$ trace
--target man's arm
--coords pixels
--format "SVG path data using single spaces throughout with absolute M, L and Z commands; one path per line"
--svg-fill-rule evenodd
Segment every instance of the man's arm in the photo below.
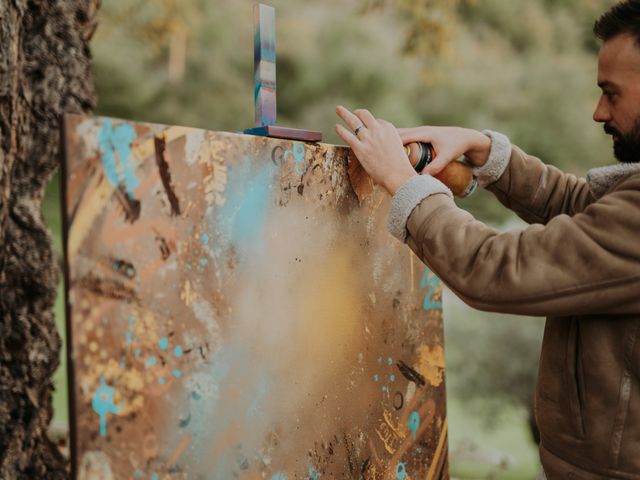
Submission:
M 500 233 L 475 220 L 470 214 L 457 207 L 445 190 L 437 191 L 438 181 L 432 177 L 414 177 L 404 184 L 393 197 L 390 215 L 390 231 L 404 242 L 459 296 L 473 307 L 484 310 L 527 315 L 554 315 L 640 312 L 640 255 L 636 247 L 636 232 L 640 231 L 640 174 L 620 183 L 615 191 L 586 207 L 583 212 L 573 216 L 557 215 L 544 225 L 533 225 L 523 230 Z M 557 213 L 553 208 L 548 215 Z
M 491 151 L 487 160 L 483 165 L 474 169 L 480 185 L 494 193 L 500 202 L 528 223 L 540 223 L 545 224 L 554 217 L 561 214 L 573 215 L 582 211 L 595 200 L 586 180 L 563 172 L 553 166 L 547 165 L 535 157 L 528 155 L 516 146 L 512 146 L 507 137 L 496 132 L 484 131 L 492 138 Z

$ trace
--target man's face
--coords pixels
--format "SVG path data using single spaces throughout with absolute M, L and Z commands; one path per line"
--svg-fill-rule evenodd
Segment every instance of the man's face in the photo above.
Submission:
M 604 131 L 612 136 L 614 143 L 614 154 L 621 162 L 640 162 L 640 47 L 635 41 L 634 37 L 628 34 L 621 34 L 603 43 L 599 54 L 598 71 L 598 85 L 603 91 L 593 116 L 594 121 L 604 123 Z

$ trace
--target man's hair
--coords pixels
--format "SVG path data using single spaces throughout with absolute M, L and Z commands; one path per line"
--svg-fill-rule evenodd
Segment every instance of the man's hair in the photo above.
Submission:
M 607 41 L 621 34 L 630 34 L 634 37 L 636 44 L 640 45 L 640 0 L 625 0 L 612 7 L 606 12 L 595 22 L 593 30 L 596 37 L 603 41 Z

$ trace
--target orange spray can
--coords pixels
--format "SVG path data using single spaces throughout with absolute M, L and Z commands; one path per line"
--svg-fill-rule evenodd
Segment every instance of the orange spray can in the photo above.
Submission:
M 477 186 L 477 180 L 473 173 L 472 169 L 468 164 L 458 161 L 452 161 L 444 169 L 435 176 L 435 177 L 449 187 L 454 195 L 461 197 L 465 197 L 471 194 Z M 405 145 L 405 151 L 412 165 L 418 173 L 421 173 L 426 166 L 435 158 L 435 153 L 431 144 L 422 142 L 414 142 L 409 144 Z

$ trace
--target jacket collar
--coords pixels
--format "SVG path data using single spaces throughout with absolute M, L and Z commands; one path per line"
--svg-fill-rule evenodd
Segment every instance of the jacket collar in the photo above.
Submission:
M 600 198 L 616 183 L 626 176 L 635 173 L 640 173 L 640 162 L 636 163 L 622 163 L 595 168 L 588 171 L 586 178 L 591 191 L 596 198 Z

